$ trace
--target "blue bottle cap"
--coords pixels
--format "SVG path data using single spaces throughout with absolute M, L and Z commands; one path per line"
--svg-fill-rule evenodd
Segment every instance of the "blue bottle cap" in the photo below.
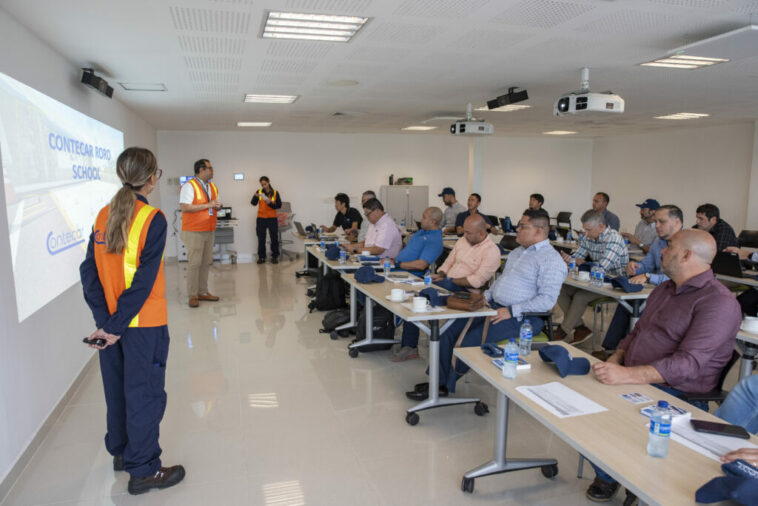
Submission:
M 669 406 L 668 402 L 664 400 L 659 400 L 657 406 L 660 408 L 668 408 Z

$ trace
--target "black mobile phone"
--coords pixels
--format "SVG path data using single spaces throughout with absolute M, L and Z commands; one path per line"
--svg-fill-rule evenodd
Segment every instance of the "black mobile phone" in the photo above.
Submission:
M 744 439 L 749 439 L 750 435 L 743 427 L 729 424 L 692 419 L 690 422 L 694 430 L 700 432 Z
M 92 339 L 85 337 L 82 341 L 86 344 L 92 344 L 98 346 L 103 346 L 106 344 L 106 340 L 101 338 L 96 338 Z

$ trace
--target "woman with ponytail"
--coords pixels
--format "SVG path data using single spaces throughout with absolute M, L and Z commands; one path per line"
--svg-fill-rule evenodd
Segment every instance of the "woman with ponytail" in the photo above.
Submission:
M 117 161 L 117 174 L 123 185 L 97 216 L 89 242 L 86 257 L 80 268 L 85 300 L 92 311 L 97 330 L 90 336 L 90 346 L 99 350 L 99 359 L 107 408 L 106 448 L 113 457 L 114 471 L 127 471 L 130 475 L 128 490 L 130 494 L 140 494 L 154 488 L 165 488 L 178 484 L 186 473 L 181 465 L 166 468 L 161 466 L 158 440 L 160 423 L 166 406 L 165 371 L 169 342 L 163 261 L 167 227 L 166 218 L 160 210 L 149 205 L 146 198 L 156 186 L 161 173 L 153 153 L 144 148 L 130 147 L 120 154 Z

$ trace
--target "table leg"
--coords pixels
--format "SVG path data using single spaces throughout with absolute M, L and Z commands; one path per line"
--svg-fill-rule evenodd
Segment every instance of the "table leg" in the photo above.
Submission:
M 354 285 L 350 284 L 350 320 L 349 322 L 335 328 L 336 331 L 349 329 L 355 327 L 357 324 L 357 303 L 356 299 L 357 291 Z
M 365 314 L 365 335 L 366 337 L 362 340 L 351 343 L 348 347 L 350 357 L 354 358 L 357 357 L 360 349 L 371 345 L 392 344 L 400 342 L 398 339 L 373 339 L 373 302 L 370 298 L 366 297 L 366 304 L 364 308 Z
M 431 328 L 429 346 L 429 397 L 408 410 L 406 414 L 406 421 L 411 425 L 418 423 L 419 418 L 416 412 L 439 407 L 454 405 L 476 403 L 475 412 L 481 416 L 488 412 L 488 407 L 477 398 L 456 398 L 452 397 L 440 398 L 439 393 L 439 373 L 440 335 L 439 320 L 433 320 L 429 322 Z
M 739 348 L 742 353 L 740 362 L 739 381 L 753 374 L 755 360 L 758 355 L 758 346 L 754 345 L 755 344 L 745 342 L 738 339 L 737 342 Z
M 508 472 L 539 467 L 545 476 L 551 478 L 558 474 L 557 459 L 506 459 L 509 399 L 502 393 L 498 391 L 496 413 L 494 447 L 492 460 L 464 474 L 462 484 L 462 490 L 466 492 L 473 492 L 475 478 Z

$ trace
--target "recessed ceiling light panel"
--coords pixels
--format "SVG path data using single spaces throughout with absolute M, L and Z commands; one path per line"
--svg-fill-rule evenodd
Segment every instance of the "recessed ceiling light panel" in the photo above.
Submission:
M 268 11 L 259 37 L 264 38 L 306 40 L 340 42 L 349 42 L 370 18 L 364 17 L 329 15 L 286 12 Z
M 656 119 L 673 120 L 683 120 L 704 118 L 709 116 L 709 114 L 699 113 L 695 113 L 681 112 L 683 113 L 678 113 L 667 115 L 654 117 Z
M 272 124 L 272 122 L 238 122 L 237 125 L 239 127 L 270 127 Z
M 420 125 L 411 125 L 413 126 L 409 126 L 402 128 L 402 130 L 407 131 L 426 131 L 433 130 L 437 128 L 436 126 Z
M 243 102 L 250 103 L 258 103 L 281 104 L 288 104 L 292 103 L 300 97 L 297 95 L 279 95 L 257 94 L 246 94 Z
M 131 91 L 158 91 L 160 92 L 167 91 L 165 84 L 161 83 L 137 83 L 119 82 L 119 84 L 124 90 Z
M 676 54 L 640 64 L 642 66 L 661 67 L 681 69 L 696 69 L 730 61 L 730 59 L 705 57 L 682 54 Z
M 555 131 L 550 131 L 542 132 L 543 134 L 548 135 L 569 135 L 578 133 L 574 131 L 557 130 L 553 130 Z

